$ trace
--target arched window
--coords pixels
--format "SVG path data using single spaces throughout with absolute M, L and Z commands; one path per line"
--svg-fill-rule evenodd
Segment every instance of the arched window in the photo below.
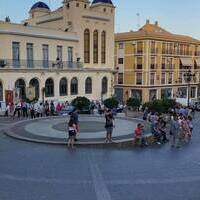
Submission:
M 98 63 L 98 32 L 96 29 L 93 34 L 93 63 L 96 63 L 94 64 Z
M 92 94 L 92 79 L 89 77 L 88 77 L 85 82 L 85 93 L 88 94 Z
M 65 96 L 69 93 L 68 92 L 67 86 L 68 88 L 67 79 L 66 78 L 62 78 L 60 81 L 59 89 L 60 93 L 60 96 Z
M 102 80 L 102 94 L 106 94 L 108 91 L 108 81 L 107 77 L 104 77 Z
M 86 29 L 84 32 L 84 62 L 86 63 L 90 63 L 90 33 L 89 29 Z
M 101 35 L 101 63 L 104 64 L 106 63 L 106 33 L 104 30 Z
M 1 81 L 0 82 L 0 101 L 3 101 L 3 85 Z
M 71 81 L 71 95 L 77 95 L 78 93 L 78 82 L 77 78 L 73 78 Z
M 45 96 L 48 97 L 53 97 L 54 95 L 54 81 L 50 78 L 46 80 L 45 85 Z
M 16 92 L 18 95 L 17 96 L 22 99 L 25 99 L 26 97 L 26 85 L 24 80 L 22 79 L 18 79 L 15 83 Z
M 30 80 L 29 85 L 30 87 L 34 87 L 35 89 L 35 98 L 39 99 L 39 89 L 40 91 L 39 86 L 39 81 L 35 78 L 34 78 Z

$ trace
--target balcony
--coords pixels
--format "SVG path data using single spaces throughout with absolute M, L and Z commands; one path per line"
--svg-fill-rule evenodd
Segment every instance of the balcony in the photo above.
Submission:
M 60 61 L 56 61 L 40 60 L 20 60 L 4 59 L 0 59 L 0 68 L 9 69 L 57 69 L 61 70 L 72 69 L 79 69 L 83 68 L 83 63 L 79 62 Z M 4 63 L 4 65 L 1 65 L 1 63 Z

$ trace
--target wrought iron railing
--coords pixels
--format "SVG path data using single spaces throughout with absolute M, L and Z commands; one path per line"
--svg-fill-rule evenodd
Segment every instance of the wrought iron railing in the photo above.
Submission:
M 18 69 L 61 69 L 59 70 L 66 69 L 78 69 L 83 68 L 83 63 L 81 62 L 60 61 L 39 60 L 20 60 L 4 59 L 0 59 L 0 68 L 6 68 L 13 69 L 11 68 Z

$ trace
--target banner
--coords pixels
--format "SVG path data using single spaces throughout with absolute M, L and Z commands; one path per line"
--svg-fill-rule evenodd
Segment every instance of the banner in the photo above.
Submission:
M 13 91 L 11 90 L 5 90 L 5 97 L 6 105 L 11 104 L 12 104 L 14 99 L 13 98 Z
M 27 87 L 26 90 L 26 96 L 31 102 L 35 97 L 35 87 Z
M 15 104 L 20 102 L 20 88 L 15 88 L 14 91 L 14 96 L 13 100 L 14 102 L 13 103 Z

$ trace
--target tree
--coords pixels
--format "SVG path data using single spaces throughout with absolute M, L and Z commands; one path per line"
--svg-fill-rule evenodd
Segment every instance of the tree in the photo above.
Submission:
M 77 109 L 81 111 L 82 110 L 86 108 L 88 109 L 90 105 L 90 100 L 85 97 L 76 97 L 76 98 L 72 100 L 72 105 Z
M 141 104 L 141 101 L 139 99 L 135 98 L 129 98 L 127 101 L 127 106 L 133 108 L 131 109 L 135 109 L 134 110 L 139 108 Z
M 104 100 L 104 105 L 108 108 L 110 109 L 117 108 L 119 103 L 117 99 L 113 97 L 111 98 L 107 98 L 109 99 Z

